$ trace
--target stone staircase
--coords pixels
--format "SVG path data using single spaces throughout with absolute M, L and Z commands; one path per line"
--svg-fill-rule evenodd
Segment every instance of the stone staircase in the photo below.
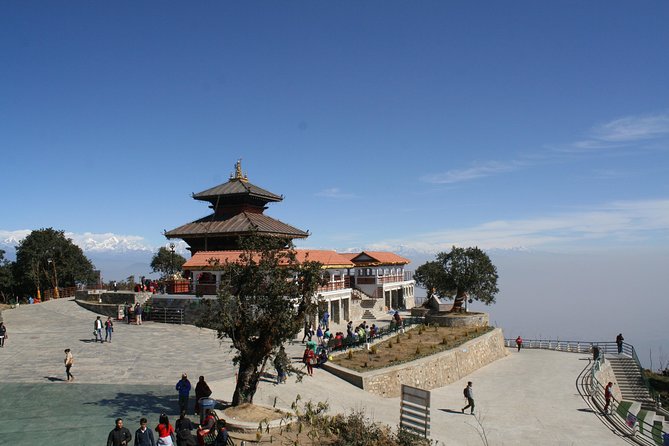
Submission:
M 641 403 L 644 407 L 655 404 L 642 378 L 642 371 L 636 363 L 633 358 L 623 355 L 617 355 L 606 355 L 606 359 L 609 363 L 613 371 L 616 378 L 617 384 L 621 392 L 623 400 L 634 401 Z
M 363 299 L 360 301 L 360 305 L 364 310 L 362 317 L 363 320 L 374 320 L 378 318 L 373 311 L 377 303 L 377 299 L 371 299 Z

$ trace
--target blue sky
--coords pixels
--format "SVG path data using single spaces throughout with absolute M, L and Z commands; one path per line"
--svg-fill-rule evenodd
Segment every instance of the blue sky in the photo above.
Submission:
M 390 2 L 113 2 L 7 2 L 0 6 L 0 49 L 3 61 L 0 77 L 0 139 L 3 185 L 0 239 L 19 238 L 32 228 L 49 227 L 66 230 L 76 241 L 91 240 L 103 249 L 112 237 L 134 247 L 154 249 L 166 242 L 161 233 L 207 214 L 208 209 L 189 195 L 226 181 L 239 157 L 251 182 L 286 197 L 282 203 L 270 205 L 267 214 L 312 233 L 303 246 L 343 250 L 380 249 L 431 254 L 455 244 L 487 248 L 574 252 L 588 250 L 667 248 L 669 229 L 669 2 Z

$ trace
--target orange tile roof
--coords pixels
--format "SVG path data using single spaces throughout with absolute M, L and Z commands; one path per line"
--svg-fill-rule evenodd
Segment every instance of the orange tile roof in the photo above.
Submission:
M 354 255 L 350 260 L 357 264 L 372 265 L 401 265 L 410 264 L 410 260 L 396 254 L 389 252 L 365 251 Z M 363 257 L 364 254 L 372 260 L 360 260 L 356 261 L 359 257 Z
M 188 270 L 216 269 L 211 263 L 212 260 L 216 260 L 221 264 L 238 261 L 243 251 L 237 250 L 232 250 L 228 251 L 201 251 L 197 252 L 183 265 L 183 269 Z M 325 268 L 348 268 L 356 266 L 350 260 L 334 251 L 328 250 L 296 249 L 296 255 L 298 262 L 311 261 L 316 261 L 322 263 Z

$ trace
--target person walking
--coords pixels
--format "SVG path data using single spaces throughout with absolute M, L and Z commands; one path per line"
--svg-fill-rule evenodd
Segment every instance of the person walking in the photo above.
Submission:
M 609 409 L 611 404 L 611 400 L 613 397 L 612 391 L 613 385 L 613 383 L 609 381 L 605 388 L 605 405 L 603 411 L 604 414 L 608 414 Z
M 74 363 L 74 359 L 70 349 L 69 348 L 64 350 L 65 355 L 64 362 L 66 372 L 67 382 L 74 381 L 74 376 L 72 375 L 70 370 Z
M 187 377 L 187 373 L 183 373 L 181 378 L 176 385 L 176 389 L 179 394 L 179 411 L 188 411 L 188 407 L 189 393 L 191 389 L 191 384 Z
M 330 315 L 326 308 L 322 316 L 321 324 L 324 330 L 330 329 L 329 328 L 329 323 Z
M 520 335 L 516 339 L 517 351 L 520 352 L 522 345 L 523 341 Z
M 285 351 L 285 347 L 281 346 L 279 350 L 274 359 L 274 365 L 277 372 L 277 384 L 286 383 L 286 373 L 290 362 L 288 357 Z
M 7 330 L 4 324 L 4 322 L 0 322 L 0 348 L 4 348 L 5 339 L 7 338 Z
M 464 407 L 461 410 L 463 414 L 467 408 L 470 408 L 470 412 L 473 416 L 475 405 L 473 391 L 472 385 L 473 385 L 471 381 L 469 381 L 467 386 L 464 390 L 464 396 L 467 400 L 468 404 Z
M 107 441 L 107 446 L 129 446 L 132 436 L 130 432 L 127 428 L 123 427 L 123 422 L 122 418 L 117 418 L 115 424 L 115 428 L 110 431 Z
M 200 376 L 195 388 L 195 413 L 198 414 L 200 413 L 200 399 L 209 397 L 212 393 L 212 392 L 208 385 L 205 381 L 204 376 Z
M 96 320 L 94 322 L 94 330 L 95 342 L 99 341 L 98 340 L 102 343 L 104 342 L 102 338 L 102 327 L 103 325 L 100 316 L 97 316 Z
M 113 325 L 113 321 L 111 317 L 111 315 L 105 322 L 105 341 L 111 343 L 112 341 Z
M 616 338 L 616 342 L 618 351 L 618 354 L 622 354 L 623 348 L 623 344 L 624 338 L 622 334 L 623 333 L 619 333 Z
M 125 309 L 125 316 L 127 324 L 130 324 L 130 320 L 131 320 L 130 314 L 132 307 L 128 301 L 127 303 L 126 301 L 124 311 Z
M 158 434 L 159 439 L 158 440 L 157 445 L 166 446 L 174 446 L 175 440 L 175 431 L 173 426 L 169 422 L 167 415 L 163 413 L 159 418 L 159 423 L 155 429 Z
M 305 364 L 307 369 L 307 373 L 309 376 L 313 376 L 313 364 L 315 363 L 316 359 L 314 350 L 313 350 L 308 346 L 307 346 L 303 355 L 303 361 Z
M 140 426 L 135 433 L 135 437 L 134 446 L 156 446 L 155 438 L 152 430 L 147 428 L 147 424 L 148 422 L 146 418 L 142 417 L 140 420 Z

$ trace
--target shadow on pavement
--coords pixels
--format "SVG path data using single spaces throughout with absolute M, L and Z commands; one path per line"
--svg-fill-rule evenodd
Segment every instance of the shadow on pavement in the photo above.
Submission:
M 462 415 L 464 413 L 460 410 L 444 409 L 439 409 L 440 411 L 448 413 L 457 414 Z
M 146 414 L 157 413 L 178 413 L 177 395 L 157 395 L 152 392 L 144 393 L 134 393 L 118 392 L 114 398 L 101 399 L 97 401 L 85 402 L 83 406 L 98 406 L 111 408 L 114 416 L 118 416 L 122 417 L 129 412 L 146 413 Z M 190 405 L 193 406 L 193 401 L 190 401 Z
M 65 380 L 61 378 L 49 376 L 47 376 L 43 377 L 51 382 L 64 382 Z

